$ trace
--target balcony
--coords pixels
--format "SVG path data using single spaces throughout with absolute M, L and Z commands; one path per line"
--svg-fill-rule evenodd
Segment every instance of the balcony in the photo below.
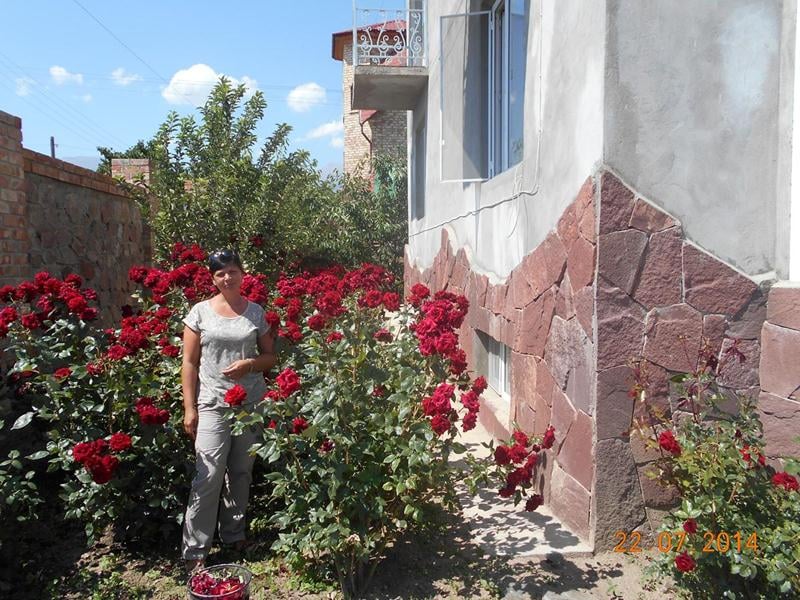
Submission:
M 416 106 L 420 93 L 426 88 L 428 76 L 427 67 L 425 9 L 392 10 L 388 9 L 362 9 L 354 7 L 353 48 L 353 76 L 352 107 L 356 109 L 385 110 L 411 110 Z

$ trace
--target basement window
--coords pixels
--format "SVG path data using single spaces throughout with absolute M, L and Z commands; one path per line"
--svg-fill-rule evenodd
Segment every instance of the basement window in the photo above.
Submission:
M 479 373 L 484 375 L 490 388 L 505 400 L 510 402 L 510 351 L 509 347 L 485 333 L 480 331 L 476 331 L 477 344 L 476 345 L 476 366 Z

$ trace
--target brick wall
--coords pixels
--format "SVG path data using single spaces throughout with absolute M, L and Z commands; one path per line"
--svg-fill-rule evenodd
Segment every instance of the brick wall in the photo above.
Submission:
M 21 125 L 21 119 L 0 111 L 0 285 L 8 283 L 13 284 L 23 280 L 28 274 L 28 233 L 26 223 L 26 204 Z
M 22 148 L 21 120 L 0 111 L 0 238 L 3 252 L 0 261 L 0 285 L 18 283 L 44 269 L 61 278 L 71 272 L 79 274 L 97 291 L 103 319 L 107 322 L 118 317 L 119 307 L 129 302 L 129 295 L 133 288 L 127 277 L 128 270 L 132 265 L 149 262 L 151 255 L 149 231 L 142 218 L 137 204 L 113 178 Z
M 344 173 L 354 174 L 361 171 L 365 174 L 371 156 L 375 154 L 392 153 L 406 157 L 406 111 L 380 111 L 371 116 L 365 123 L 361 123 L 361 111 L 351 107 L 351 90 L 353 82 L 353 61 L 352 42 L 347 42 L 343 48 L 343 110 L 344 138 Z

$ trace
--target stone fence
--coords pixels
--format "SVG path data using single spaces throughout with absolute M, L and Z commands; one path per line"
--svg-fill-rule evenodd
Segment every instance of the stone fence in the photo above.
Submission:
M 149 262 L 152 254 L 150 232 L 134 199 L 112 178 L 23 148 L 21 122 L 19 118 L 0 111 L 0 285 L 15 284 L 30 278 L 38 271 L 45 270 L 59 277 L 75 272 L 85 279 L 87 285 L 97 290 L 102 322 L 108 323 L 119 317 L 119 307 L 129 302 L 129 295 L 134 289 L 127 277 L 128 269 L 133 265 Z

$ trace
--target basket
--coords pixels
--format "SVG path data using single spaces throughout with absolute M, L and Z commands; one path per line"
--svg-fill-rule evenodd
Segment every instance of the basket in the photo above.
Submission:
M 252 578 L 252 572 L 240 565 L 234 564 L 220 564 L 201 569 L 192 574 L 187 583 L 188 595 L 189 600 L 250 600 L 250 585 Z

